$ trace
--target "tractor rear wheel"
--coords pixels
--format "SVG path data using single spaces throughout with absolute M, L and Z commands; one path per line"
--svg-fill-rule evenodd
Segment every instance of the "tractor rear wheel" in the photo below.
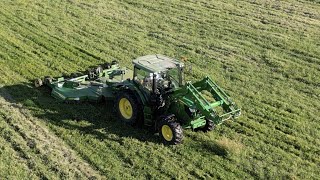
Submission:
M 142 117 L 142 111 L 140 103 L 134 95 L 134 94 L 128 91 L 122 91 L 124 92 L 119 92 L 115 100 L 115 109 L 118 116 L 120 120 L 126 124 L 131 125 L 136 125 Z
M 168 119 L 166 118 L 163 119 L 158 126 L 159 134 L 164 144 L 175 145 L 179 144 L 182 142 L 183 138 L 183 132 L 180 123 L 176 122 L 175 120 L 176 120 L 174 116 L 173 117 Z

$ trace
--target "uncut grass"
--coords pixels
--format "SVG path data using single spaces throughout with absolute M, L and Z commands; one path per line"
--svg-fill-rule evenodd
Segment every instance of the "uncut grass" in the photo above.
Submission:
M 42 116 L 47 120 L 49 127 L 81 154 L 90 163 L 106 174 L 110 173 L 112 167 L 107 163 L 115 158 L 113 176 L 139 176 L 160 177 L 158 170 L 164 171 L 163 177 L 237 177 L 250 176 L 263 178 L 277 175 L 285 177 L 314 177 L 319 171 L 315 168 L 319 163 L 319 135 L 319 124 L 314 122 L 319 119 L 319 41 L 319 5 L 308 2 L 281 3 L 275 4 L 270 1 L 257 1 L 253 3 L 242 1 L 215 2 L 199 1 L 199 3 L 174 1 L 170 3 L 151 3 L 144 1 L 131 2 L 127 1 L 100 3 L 73 1 L 59 3 L 52 1 L 22 4 L 8 4 L 1 12 L 1 39 L 4 43 L 0 46 L 2 52 L 2 65 L 8 75 L 0 77 L 5 84 L 14 84 L 47 74 L 57 75 L 66 72 L 78 71 L 100 62 L 117 58 L 124 64 L 129 65 L 132 58 L 145 54 L 160 53 L 176 57 L 187 56 L 194 67 L 188 78 L 196 79 L 204 76 L 206 72 L 225 88 L 243 109 L 244 114 L 238 121 L 219 126 L 216 131 L 206 135 L 200 135 L 187 131 L 186 143 L 178 148 L 174 147 L 164 147 L 152 141 L 138 139 L 149 132 L 131 129 L 125 129 L 130 133 L 137 134 L 133 137 L 120 137 L 124 134 L 114 133 L 114 139 L 121 139 L 123 143 L 113 143 L 110 139 L 102 141 L 77 129 L 77 123 L 68 117 L 63 110 L 51 116 Z M 230 138 L 240 137 L 246 152 L 244 156 L 224 158 L 205 148 L 206 140 L 219 138 L 222 134 Z M 49 97 L 44 103 L 37 95 L 33 101 L 41 104 L 33 108 L 29 107 L 35 115 L 47 114 L 43 109 L 52 102 Z M 126 173 L 119 169 L 129 164 L 124 157 L 133 160 L 139 170 L 135 172 L 126 169 Z M 173 170 L 158 167 L 153 163 L 159 159 L 165 162 L 176 159 L 169 163 Z M 16 98 L 25 101 L 24 92 L 38 90 L 27 90 L 15 93 Z M 101 111 L 94 106 L 85 111 L 94 116 Z M 122 147 L 126 145 L 134 153 L 126 155 Z M 139 160 L 134 158 L 138 151 L 135 146 L 142 146 Z M 101 123 L 103 117 L 92 120 L 93 124 Z M 148 154 L 156 154 L 153 160 L 147 161 Z M 98 155 L 94 155 L 95 149 L 89 146 L 98 146 Z M 79 48 L 100 58 L 94 58 L 89 54 L 82 52 Z M 161 155 L 158 151 L 164 154 L 170 152 L 171 156 Z M 73 124 L 75 128 L 68 128 L 69 123 Z M 190 159 L 188 154 L 192 154 L 196 158 Z M 187 168 L 180 174 L 175 170 L 180 170 Z M 202 141 L 196 141 L 198 136 L 202 137 Z M 148 135 L 147 140 L 156 138 Z M 155 150 L 148 153 L 150 146 Z M 49 67 L 48 60 L 54 64 Z M 68 123 L 56 123 L 62 121 Z

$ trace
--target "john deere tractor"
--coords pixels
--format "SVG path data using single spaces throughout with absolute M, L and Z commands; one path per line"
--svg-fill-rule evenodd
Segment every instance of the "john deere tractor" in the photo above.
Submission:
M 183 129 L 201 130 L 205 132 L 213 130 L 215 126 L 228 119 L 233 118 L 237 118 L 240 114 L 240 110 L 223 89 L 218 86 L 213 80 L 208 77 L 194 83 L 184 81 L 184 63 L 175 59 L 160 55 L 147 55 L 133 60 L 133 70 L 119 67 L 118 63 L 114 61 L 110 64 L 105 64 L 89 70 L 86 74 L 70 78 L 61 77 L 57 78 L 46 77 L 35 81 L 36 86 L 46 85 L 52 89 L 51 93 L 53 97 L 66 102 L 93 101 L 100 101 L 104 99 L 113 100 L 115 111 L 119 120 L 129 125 L 145 125 L 150 127 L 158 133 L 165 144 L 178 144 L 182 142 L 183 138 Z

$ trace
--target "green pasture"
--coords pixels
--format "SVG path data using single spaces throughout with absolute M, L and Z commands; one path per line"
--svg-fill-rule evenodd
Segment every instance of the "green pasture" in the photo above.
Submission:
M 302 0 L 273 1 L 269 0 L 220 1 L 204 0 L 168 0 L 158 1 L 136 0 L 112 0 L 108 1 L 86 0 L 21 0 L 11 1 L 1 0 L 0 19 L 0 179 L 135 179 L 320 179 L 320 14 L 320 1 Z M 208 75 L 227 91 L 242 109 L 242 116 L 235 121 L 229 121 L 217 126 L 215 130 L 208 133 L 185 131 L 185 139 L 183 145 L 167 146 L 161 144 L 157 135 L 149 132 L 147 128 L 136 128 L 125 126 L 118 122 L 112 111 L 112 102 L 97 104 L 63 104 L 52 98 L 46 88 L 35 89 L 32 85 L 33 79 L 47 75 L 58 76 L 88 69 L 92 66 L 117 59 L 123 66 L 131 67 L 131 59 L 148 54 L 162 54 L 180 59 L 187 58 L 187 79 L 194 81 Z

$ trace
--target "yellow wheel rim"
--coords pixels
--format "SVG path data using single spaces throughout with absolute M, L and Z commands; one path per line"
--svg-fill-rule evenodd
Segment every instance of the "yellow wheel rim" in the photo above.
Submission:
M 165 140 L 167 141 L 171 141 L 173 138 L 173 133 L 171 128 L 167 125 L 163 125 L 161 129 L 162 134 Z
M 122 98 L 119 103 L 119 109 L 122 116 L 126 119 L 130 119 L 132 117 L 133 113 L 132 105 L 131 105 L 130 101 L 126 98 Z

